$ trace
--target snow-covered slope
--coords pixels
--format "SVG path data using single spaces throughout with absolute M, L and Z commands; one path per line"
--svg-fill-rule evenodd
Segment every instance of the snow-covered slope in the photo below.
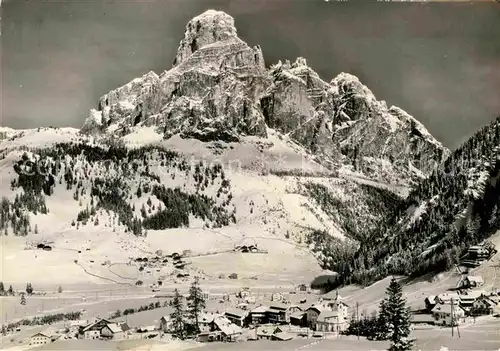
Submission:
M 3 219 L 1 228 L 6 257 L 2 279 L 6 281 L 28 281 L 44 283 L 47 277 L 29 268 L 41 264 L 56 270 L 59 264 L 68 273 L 67 282 L 89 281 L 130 283 L 132 278 L 150 282 L 162 276 L 175 278 L 179 271 L 169 263 L 158 272 L 138 271 L 140 264 L 124 267 L 137 257 L 162 250 L 166 253 L 189 251 L 193 256 L 210 254 L 205 259 L 192 257 L 192 264 L 187 269 L 211 279 L 237 272 L 242 279 L 251 279 L 256 268 L 240 253 L 231 252 L 242 240 L 252 238 L 265 253 L 261 260 L 261 279 L 296 279 L 299 273 L 306 282 L 323 272 L 321 267 L 331 267 L 321 249 L 309 246 L 312 231 L 340 239 L 357 236 L 357 231 L 346 225 L 347 218 L 356 214 L 358 224 L 372 225 L 388 211 L 381 213 L 374 199 L 379 195 L 356 181 L 337 177 L 323 168 L 298 144 L 271 129 L 266 131 L 267 138 L 251 136 L 241 138 L 239 142 L 207 142 L 175 136 L 166 140 L 155 137 L 155 131 L 144 128 L 142 134 L 129 134 L 118 140 L 95 141 L 64 129 L 22 131 L 25 137 L 37 141 L 32 148 L 16 142 L 24 137 L 2 142 L 0 168 Z M 355 212 L 333 211 L 323 204 L 322 196 Z M 116 276 L 109 268 L 117 265 L 127 272 L 127 279 Z M 52 251 L 33 250 L 40 242 L 52 246 Z M 327 191 L 320 196 L 312 191 L 318 186 Z M 234 261 L 234 265 L 219 266 L 219 260 Z

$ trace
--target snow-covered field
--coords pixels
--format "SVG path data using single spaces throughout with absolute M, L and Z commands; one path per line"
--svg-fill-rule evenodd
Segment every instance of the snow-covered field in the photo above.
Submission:
M 40 351 L 54 351 L 58 350 L 65 351 L 71 350 L 92 351 L 172 351 L 193 350 L 200 347 L 201 345 L 193 342 L 174 340 L 157 341 L 137 339 L 139 340 L 108 341 L 92 340 L 75 340 L 61 341 L 33 348 L 27 345 L 21 346 L 14 346 L 2 349 L 8 351 L 23 351 L 27 350 Z

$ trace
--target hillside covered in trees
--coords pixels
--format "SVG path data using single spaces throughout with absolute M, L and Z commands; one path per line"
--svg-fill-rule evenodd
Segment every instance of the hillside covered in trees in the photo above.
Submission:
M 469 247 L 486 239 L 500 229 L 500 117 L 479 131 L 453 153 L 438 170 L 412 190 L 408 197 L 374 230 L 362 241 L 359 249 L 349 263 L 342 267 L 350 267 L 340 275 L 334 285 L 352 282 L 366 284 L 393 274 L 400 274 L 414 277 L 429 273 L 436 273 L 450 268 Z
M 175 152 L 157 147 L 145 147 L 129 149 L 119 145 L 105 145 L 95 146 L 82 143 L 60 143 L 49 148 L 27 149 L 13 167 L 18 176 L 11 183 L 11 191 L 21 190 L 12 202 L 3 197 L 0 208 L 0 227 L 4 234 L 25 235 L 37 228 L 31 228 L 29 214 L 47 213 L 48 209 L 45 202 L 46 197 L 52 196 L 55 187 L 63 187 L 73 193 L 73 198 L 81 208 L 72 224 L 78 227 L 89 223 L 98 224 L 97 212 L 101 210 L 114 213 L 117 223 L 136 235 L 143 235 L 147 229 L 163 229 L 189 226 L 190 218 L 198 218 L 205 222 L 206 226 L 219 227 L 236 221 L 234 214 L 235 209 L 231 202 L 231 186 L 220 164 L 206 165 L 201 162 L 192 164 Z M 151 168 L 167 176 L 170 184 L 166 187 L 160 176 L 151 171 Z M 183 179 L 175 183 L 176 176 Z

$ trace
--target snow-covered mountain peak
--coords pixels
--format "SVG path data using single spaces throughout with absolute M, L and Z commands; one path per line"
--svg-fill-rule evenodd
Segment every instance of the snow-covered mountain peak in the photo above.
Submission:
M 138 132 L 142 128 L 153 128 L 155 135 L 168 139 L 175 135 L 207 141 L 238 141 L 245 136 L 267 137 L 267 129 L 271 128 L 298 143 L 329 168 L 351 167 L 354 171 L 391 182 L 395 179 L 404 183 L 416 173 L 420 176 L 428 174 L 448 151 L 410 116 L 395 108 L 388 109 L 386 102 L 377 100 L 372 92 L 354 75 L 342 72 L 329 83 L 325 81 L 309 66 L 305 58 L 299 57 L 293 62 L 286 60 L 266 69 L 261 47 L 251 47 L 238 37 L 233 18 L 224 12 L 209 10 L 189 21 L 172 68 L 160 75 L 150 72 L 102 96 L 97 110 L 91 111 L 82 131 L 88 134 L 100 134 L 122 137 Z M 421 167 L 412 161 L 431 160 Z
M 357 76 L 348 73 L 342 72 L 336 76 L 330 83 L 332 86 L 337 88 L 339 94 L 346 95 L 355 95 L 361 97 L 363 97 L 371 102 L 377 101 L 375 97 L 371 90 L 362 83 Z
M 174 67 L 183 62 L 197 50 L 207 45 L 213 44 L 218 42 L 231 41 L 237 42 L 241 41 L 237 36 L 237 31 L 232 17 L 224 12 L 210 9 L 190 20 L 186 26 L 184 37 L 181 41 L 174 62 Z

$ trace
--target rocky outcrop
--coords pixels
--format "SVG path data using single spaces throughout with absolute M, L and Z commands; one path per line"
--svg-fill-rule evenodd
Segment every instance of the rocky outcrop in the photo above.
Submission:
M 341 167 L 392 183 L 401 180 L 416 179 L 428 175 L 448 154 L 448 150 L 433 138 L 421 124 L 405 112 L 396 107 L 388 108 L 384 101 L 377 101 L 373 93 L 354 76 L 346 73 L 341 73 L 329 83 L 322 81 L 313 70 L 308 67 L 305 59 L 300 58 L 294 63 L 279 63 L 271 68 L 273 83 L 261 100 L 264 116 L 268 125 L 286 134 L 318 155 L 328 164 Z
M 186 27 L 185 35 L 179 46 L 173 68 L 159 76 L 151 72 L 101 97 L 98 110 L 102 113 L 102 129 L 125 135 L 135 126 L 156 126 L 167 138 L 175 134 L 207 140 L 221 139 L 235 141 L 242 135 L 253 135 L 266 136 L 266 126 L 259 106 L 260 98 L 266 88 L 268 80 L 262 53 L 259 47 L 250 47 L 237 36 L 233 18 L 222 12 L 210 10 L 191 20 Z M 95 125 L 95 121 L 88 121 L 86 125 Z
M 237 141 L 242 135 L 267 136 L 266 128 L 270 127 L 291 138 L 315 155 L 318 161 L 330 168 L 342 168 L 391 182 L 427 176 L 449 151 L 433 138 L 417 120 L 395 107 L 388 108 L 384 101 L 377 101 L 372 92 L 354 76 L 343 72 L 329 83 L 323 80 L 307 64 L 305 58 L 299 58 L 294 62 L 279 63 L 266 70 L 261 47 L 251 47 L 238 37 L 233 18 L 220 11 L 209 10 L 188 22 L 171 69 L 159 75 L 150 72 L 103 96 L 99 103 L 99 111 L 92 111 L 82 130 L 88 133 L 105 132 L 121 135 L 128 134 L 134 127 L 153 126 L 167 138 L 178 133 L 182 137 L 193 137 L 203 141 L 216 140 Z

